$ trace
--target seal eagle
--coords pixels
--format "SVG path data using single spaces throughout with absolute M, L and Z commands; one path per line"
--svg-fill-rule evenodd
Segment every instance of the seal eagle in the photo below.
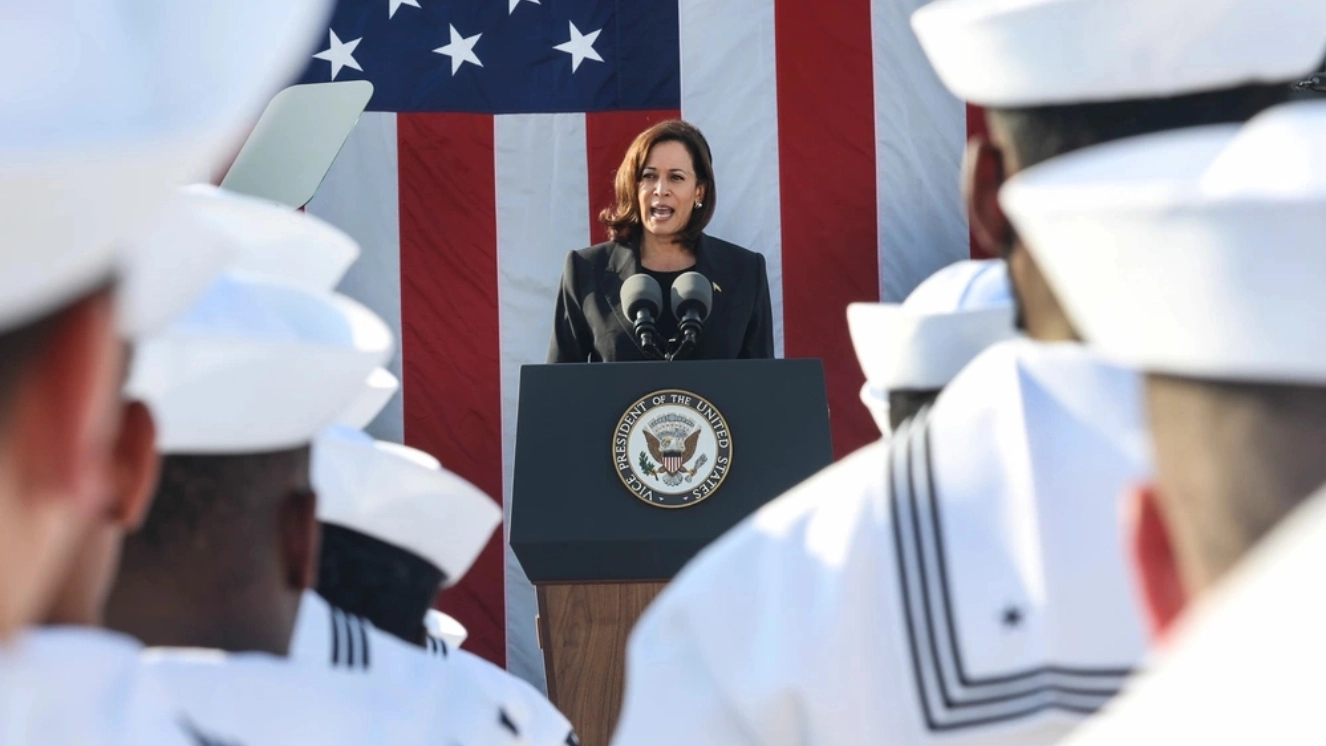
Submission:
M 683 439 L 678 437 L 667 435 L 660 439 L 647 429 L 642 430 L 647 442 L 649 452 L 655 460 L 661 463 L 665 472 L 671 476 L 683 470 L 683 466 L 693 458 L 698 447 L 698 442 L 701 430 L 697 428 Z

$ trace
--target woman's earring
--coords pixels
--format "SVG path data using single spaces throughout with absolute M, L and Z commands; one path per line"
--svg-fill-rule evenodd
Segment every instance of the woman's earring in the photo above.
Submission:
M 694 206 L 698 209 L 703 207 L 703 203 L 701 202 L 696 202 Z

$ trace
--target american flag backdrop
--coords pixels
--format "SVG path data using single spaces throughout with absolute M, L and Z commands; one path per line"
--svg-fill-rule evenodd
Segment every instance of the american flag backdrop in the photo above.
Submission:
M 970 254 L 957 183 L 969 116 L 936 80 L 909 28 L 908 17 L 921 0 L 341 0 L 302 81 L 369 79 L 375 96 L 308 210 L 345 229 L 363 244 L 364 254 L 341 288 L 374 308 L 398 330 L 402 392 L 370 429 L 376 436 L 420 447 L 509 507 L 519 367 L 545 360 L 558 281 L 566 252 L 606 239 L 594 215 L 611 200 L 613 175 L 632 137 L 652 122 L 680 116 L 700 126 L 711 144 L 716 167 L 717 213 L 707 232 L 762 253 L 767 261 L 780 356 L 823 358 L 828 380 L 835 451 L 840 457 L 879 436 L 857 396 L 862 382 L 846 330 L 845 305 L 856 300 L 898 300 L 933 270 Z M 468 648 L 540 686 L 544 671 L 534 632 L 536 597 L 500 534 L 463 582 L 443 595 L 441 606 L 469 628 Z

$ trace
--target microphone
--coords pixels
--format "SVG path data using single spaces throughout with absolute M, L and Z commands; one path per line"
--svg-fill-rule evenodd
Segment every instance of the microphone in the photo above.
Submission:
M 633 325 L 636 338 L 645 352 L 661 359 L 665 356 L 658 346 L 656 320 L 660 314 L 662 307 L 662 292 L 657 280 L 646 274 L 634 274 L 623 283 L 620 294 L 622 306 Z
M 713 292 L 712 284 L 703 274 L 692 271 L 681 274 L 673 283 L 671 290 L 671 301 L 673 313 L 678 320 L 678 327 L 682 335 L 682 342 L 669 359 L 680 357 L 694 349 L 697 344 L 705 322 L 712 308 Z

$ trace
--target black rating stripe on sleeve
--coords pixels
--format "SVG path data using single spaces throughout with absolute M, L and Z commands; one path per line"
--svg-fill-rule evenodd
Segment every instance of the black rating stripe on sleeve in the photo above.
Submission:
M 371 662 L 368 624 L 364 619 L 346 612 L 336 607 L 331 607 L 331 662 L 333 667 L 355 670 L 367 670 Z
M 427 648 L 430 653 L 437 657 L 446 658 L 449 652 L 448 646 L 444 640 L 429 635 L 427 638 Z

